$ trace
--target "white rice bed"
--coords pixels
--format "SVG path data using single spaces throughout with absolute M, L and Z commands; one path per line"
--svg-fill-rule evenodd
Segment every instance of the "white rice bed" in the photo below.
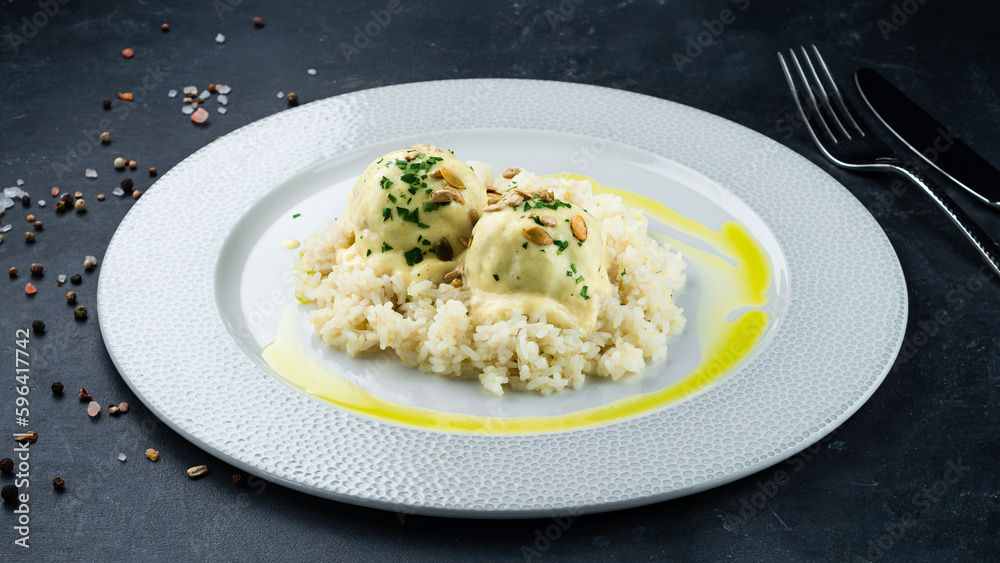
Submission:
M 544 314 L 530 312 L 491 324 L 474 326 L 469 312 L 470 290 L 424 280 L 407 287 L 399 276 L 378 276 L 360 260 L 346 261 L 343 254 L 355 241 L 349 217 L 330 222 L 326 228 L 308 238 L 296 267 L 296 296 L 304 302 L 315 302 L 317 307 L 309 316 L 324 342 L 353 356 L 377 349 L 393 349 L 403 362 L 423 372 L 454 377 L 478 377 L 486 391 L 501 396 L 505 389 L 536 391 L 544 394 L 582 386 L 587 375 L 617 379 L 644 369 L 646 361 L 660 361 L 667 356 L 666 338 L 683 330 L 685 318 L 671 298 L 683 288 L 685 264 L 679 254 L 657 244 L 647 233 L 648 223 L 641 210 L 631 210 L 615 195 L 593 195 L 590 183 L 561 179 L 546 180 L 557 198 L 577 203 L 601 221 L 607 232 L 607 248 L 614 294 L 601 300 L 597 329 L 584 336 L 581 331 L 559 328 L 545 322 Z

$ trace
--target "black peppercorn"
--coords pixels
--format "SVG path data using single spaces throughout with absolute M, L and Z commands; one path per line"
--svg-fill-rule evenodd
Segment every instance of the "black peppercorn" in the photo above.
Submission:
M 130 178 L 126 178 L 122 180 L 121 185 L 122 189 L 126 190 L 127 191 L 132 191 L 133 189 L 133 180 Z
M 299 102 L 299 98 L 297 94 L 292 92 L 287 95 L 286 100 L 290 106 L 297 106 Z
M 245 479 L 241 473 L 235 473 L 232 477 L 232 482 L 235 486 L 240 487 L 245 486 Z
M 264 26 L 264 21 L 262 17 L 257 16 L 253 18 L 253 23 L 254 27 L 259 28 L 265 27 Z
M 43 334 L 45 331 L 45 325 L 43 321 L 39 320 L 32 321 L 32 330 L 37 334 Z
M 107 110 L 111 109 L 111 105 L 112 103 L 110 99 L 104 99 L 103 102 L 103 107 L 106 111 Z
M 51 389 L 54 395 L 60 395 L 63 393 L 64 389 L 64 385 L 60 382 L 55 382 L 51 385 Z
M 18 488 L 14 485 L 5 485 L 0 492 L 0 497 L 6 502 L 11 503 L 15 502 L 18 497 L 19 493 Z
M 44 266 L 39 263 L 31 263 L 29 270 L 32 275 L 39 276 L 44 273 Z
M 66 205 L 70 205 L 74 203 L 74 197 L 72 194 L 66 193 L 61 197 L 61 201 L 65 202 Z
M 77 320 L 83 320 L 87 318 L 88 314 L 87 309 L 82 306 L 77 306 L 74 310 L 74 315 Z
M 14 466 L 12 459 L 8 458 L 0 459 L 0 473 L 7 474 L 12 474 Z
M 71 283 L 75 285 L 80 285 L 82 282 L 82 277 L 78 274 L 74 275 L 70 278 Z
M 30 195 L 24 194 L 21 198 L 22 205 L 26 207 L 30 205 L 31 201 Z
M 13 278 L 17 277 L 18 273 L 18 269 L 15 267 L 11 267 L 8 271 L 9 277 Z
M 65 482 L 63 478 L 57 476 L 53 479 L 52 483 L 55 490 L 60 490 L 64 489 L 65 485 Z

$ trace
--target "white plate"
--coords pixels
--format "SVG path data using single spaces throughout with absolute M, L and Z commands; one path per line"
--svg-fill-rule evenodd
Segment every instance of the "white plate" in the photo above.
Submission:
M 871 216 L 842 186 L 801 157 L 762 136 L 723 119 L 667 101 L 615 90 L 562 83 L 512 80 L 470 80 L 411 84 L 364 91 L 320 101 L 256 122 L 208 145 L 167 173 L 140 199 L 116 232 L 104 259 L 98 297 L 101 325 L 107 347 L 124 378 L 141 399 L 170 426 L 206 450 L 243 469 L 300 490 L 348 502 L 410 512 L 453 516 L 514 517 L 601 511 L 654 502 L 718 486 L 781 461 L 813 443 L 856 411 L 885 378 L 903 339 L 907 308 L 905 283 L 893 249 Z M 282 383 L 260 357 L 289 299 L 287 274 L 293 254 L 277 245 L 283 238 L 302 238 L 342 212 L 348 184 L 377 155 L 418 141 L 447 146 L 463 158 L 518 165 L 540 173 L 575 172 L 664 201 L 679 212 L 714 227 L 731 218 L 743 223 L 766 251 L 774 271 L 768 334 L 744 363 L 719 382 L 697 394 L 631 418 L 572 431 L 538 434 L 481 435 L 434 431 L 386 423 L 331 406 Z M 593 385 L 547 398 L 515 393 L 494 400 L 472 384 L 427 376 L 386 361 L 349 360 L 303 335 L 303 347 L 376 394 L 405 404 L 501 418 L 529 413 L 556 415 L 663 388 L 698 360 L 683 342 L 673 342 L 668 362 L 624 383 Z M 696 267 L 681 303 L 686 309 L 703 300 Z

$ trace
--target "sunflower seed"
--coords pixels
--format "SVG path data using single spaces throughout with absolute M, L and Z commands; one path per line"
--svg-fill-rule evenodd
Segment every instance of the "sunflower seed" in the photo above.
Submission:
M 472 208 L 468 210 L 468 215 L 473 225 L 475 225 L 477 222 L 479 218 L 479 214 L 477 210 L 473 208 Z
M 502 210 L 506 206 L 503 202 L 498 201 L 487 206 L 483 210 L 483 212 L 494 212 Z
M 556 219 L 547 215 L 543 215 L 538 218 L 539 222 L 548 227 L 553 227 L 557 225 Z
M 511 179 L 513 178 L 522 171 L 519 167 L 508 167 L 503 170 L 501 176 L 506 179 Z
M 430 198 L 432 202 L 437 203 L 443 203 L 450 202 L 455 200 L 454 192 L 450 190 L 445 189 L 443 190 L 437 190 L 431 193 Z
M 437 169 L 433 171 L 431 171 L 428 175 L 429 177 L 439 179 L 443 177 L 442 169 Z
M 489 204 L 495 204 L 499 202 L 501 200 L 502 196 L 498 193 L 489 193 L 488 192 L 487 197 Z
M 517 193 L 509 197 L 506 203 L 508 205 L 511 207 L 515 207 L 521 204 L 524 200 L 523 196 Z
M 454 270 L 449 272 L 444 275 L 444 283 L 451 283 L 455 280 L 461 278 L 461 274 L 458 270 Z

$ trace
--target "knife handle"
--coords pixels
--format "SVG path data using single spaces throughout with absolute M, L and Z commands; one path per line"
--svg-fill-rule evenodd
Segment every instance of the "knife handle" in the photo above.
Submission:
M 949 196 L 940 188 L 926 180 L 919 172 L 902 166 L 892 165 L 894 170 L 910 180 L 924 191 L 949 217 L 972 243 L 998 276 L 1000 274 L 1000 246 Z

